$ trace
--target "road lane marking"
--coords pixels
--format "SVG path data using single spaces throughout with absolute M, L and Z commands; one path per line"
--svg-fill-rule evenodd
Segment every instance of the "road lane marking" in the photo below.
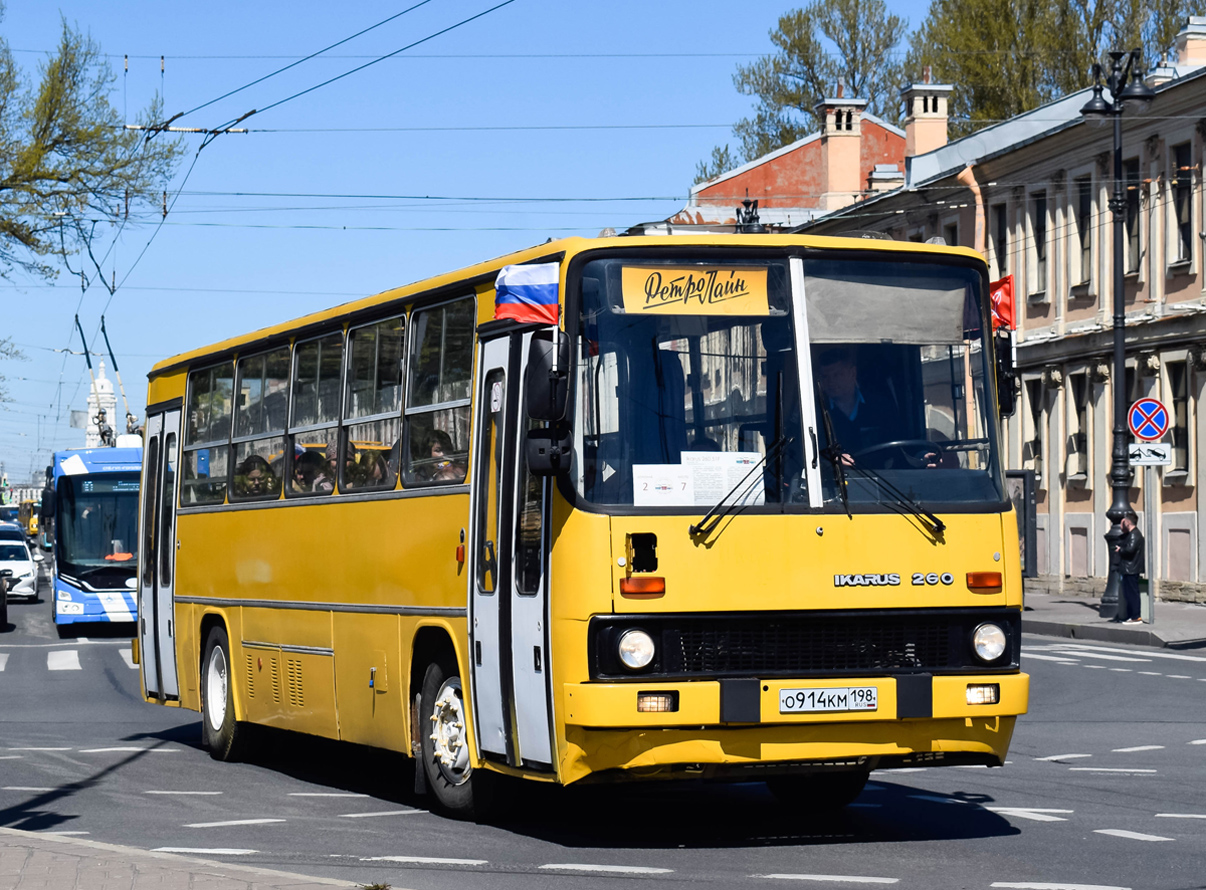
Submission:
M 292 792 L 288 796 L 304 797 L 327 798 L 366 798 L 370 795 L 359 793 L 335 793 L 313 792 Z
M 359 861 L 369 862 L 382 861 L 412 864 L 450 865 L 469 866 L 484 865 L 488 864 L 488 860 L 431 857 L 409 856 L 380 856 L 378 857 L 362 857 Z
M 1200 819 L 1206 819 L 1206 814 L 1189 814 L 1167 813 L 1157 813 L 1154 817 L 1161 818 L 1177 818 Z
M 1206 739 L 1195 739 L 1197 740 L 1192 740 L 1187 743 L 1193 745 L 1206 745 Z M 22 750 L 20 749 L 9 749 L 12 750 Z
M 119 653 L 129 668 L 133 669 L 137 669 L 137 666 L 133 660 L 133 656 L 132 649 L 128 648 L 119 649 Z
M 1131 888 L 1102 885 L 1037 882 L 995 882 L 989 886 L 995 888 L 1011 888 L 1011 890 L 1131 890 Z
M 196 823 L 186 824 L 182 827 L 189 828 L 202 828 L 225 827 L 255 825 L 275 823 L 282 823 L 286 821 L 285 819 L 271 818 L 265 818 L 261 819 L 246 819 Z
M 1089 669 L 1106 669 L 1105 665 L 1090 664 L 1086 664 L 1081 666 L 1083 666 Z
M 47 653 L 47 669 L 51 671 L 78 670 L 83 670 L 80 663 L 78 650 L 72 649 L 66 650 L 51 651 Z
M 1141 675 L 1154 676 L 1162 676 L 1162 674 L 1158 672 L 1144 671 L 1137 672 Z
M 1069 771 L 1085 771 L 1098 772 L 1121 773 L 1146 773 L 1150 774 L 1158 772 L 1154 769 L 1124 768 L 1107 768 L 1085 767 L 1070 767 Z
M 84 749 L 80 749 L 79 753 L 83 754 L 92 753 L 135 753 L 139 752 L 156 753 L 176 753 L 182 749 L 160 748 L 154 748 L 134 746 L 114 746 L 112 747 L 107 747 Z
M 4 671 L 9 656 L 7 653 L 0 653 L 0 671 Z
M 1169 678 L 1178 679 L 1193 679 L 1188 675 L 1165 675 Z
M 4 786 L 2 790 L 6 791 L 23 792 L 43 793 L 52 792 L 57 789 L 50 787 L 20 786 Z
M 799 874 L 780 873 L 778 874 L 763 874 L 750 876 L 757 878 L 822 882 L 843 883 L 884 884 L 896 884 L 900 879 L 879 877 L 845 875 Z
M 1072 653 L 1067 654 L 1079 657 L 1086 657 L 1112 661 L 1127 662 L 1143 662 L 1150 663 L 1152 658 L 1103 654 L 1104 653 L 1077 649 Z
M 941 803 L 951 803 L 964 804 L 968 802 L 957 798 L 925 794 L 908 795 L 912 799 Z
M 69 836 L 76 836 L 89 835 L 90 831 L 76 830 L 61 831 L 51 830 L 43 830 L 35 833 L 42 834 Z
M 1068 643 L 1058 647 L 1063 651 L 1072 650 L 1077 654 L 1090 651 L 1114 653 L 1125 655 L 1134 655 L 1134 650 L 1111 647 L 1091 647 L 1085 644 Z M 1197 662 L 1202 663 L 1206 662 L 1206 657 L 1198 656 L 1193 656 L 1164 651 L 1145 651 L 1144 656 L 1149 659 L 1156 658 Z
M 637 866 L 585 864 L 567 863 L 569 864 L 547 864 L 539 866 L 539 869 L 548 870 L 562 870 L 587 872 L 634 874 L 665 874 L 672 873 L 674 869 Z
M 243 855 L 254 854 L 260 851 L 249 849 L 221 848 L 165 847 L 155 848 L 151 852 L 160 852 L 182 854 L 217 855 Z
M 1067 658 L 1063 658 L 1055 656 L 1031 653 L 1023 651 L 1023 658 L 1033 659 L 1049 661 L 1065 664 L 1075 664 L 1076 662 Z
M 142 793 L 150 795 L 181 795 L 206 796 L 221 795 L 223 791 L 185 791 L 163 790 L 147 790 Z
M 875 773 L 915 773 L 924 771 L 928 768 L 915 768 L 900 768 L 889 770 L 876 770 Z
M 1175 839 L 1166 837 L 1139 833 L 1122 829 L 1097 829 L 1094 833 L 1136 840 L 1154 842 L 1172 841 Z
M 1051 814 L 1072 814 L 1074 810 L 1018 807 L 1002 807 L 988 806 L 983 809 L 1006 816 L 1012 816 L 1038 822 L 1053 822 L 1068 821 L 1067 819 Z
M 1108 670 L 1115 672 L 1133 672 L 1133 669 L 1123 668 L 1119 668 L 1115 667 Z
M 390 816 L 418 814 L 428 812 L 420 809 L 405 809 L 403 810 L 398 810 L 358 813 L 341 814 L 339 818 L 360 818 Z
M 39 752 L 51 752 L 72 751 L 71 747 L 12 747 L 7 749 L 8 751 Z
M 19 755 L 13 754 L 15 755 L 0 755 L 0 760 L 23 759 L 23 755 Z
M 1115 749 L 1111 749 L 1113 753 L 1128 753 L 1155 750 L 1162 750 L 1166 746 L 1160 745 L 1141 745 L 1139 746 L 1127 747 Z
M 1074 759 L 1087 758 L 1093 756 L 1090 754 L 1063 754 L 1059 755 L 1053 755 L 1034 759 L 1041 762 L 1046 761 L 1060 761 Z

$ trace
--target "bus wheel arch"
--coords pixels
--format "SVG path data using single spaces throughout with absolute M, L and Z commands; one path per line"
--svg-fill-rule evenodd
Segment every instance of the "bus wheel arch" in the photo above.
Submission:
M 247 750 L 250 732 L 249 725 L 237 719 L 235 687 L 236 673 L 226 623 L 219 615 L 206 615 L 201 624 L 202 653 L 199 688 L 201 697 L 202 735 L 205 745 L 214 759 L 225 761 L 236 761 L 243 758 Z
M 479 819 L 486 815 L 493 797 L 492 774 L 475 767 L 470 741 L 465 686 L 468 678 L 463 678 L 451 637 L 446 629 L 438 626 L 421 627 L 414 640 L 410 677 L 412 752 L 416 757 L 416 784 L 431 793 L 439 810 L 454 818 Z

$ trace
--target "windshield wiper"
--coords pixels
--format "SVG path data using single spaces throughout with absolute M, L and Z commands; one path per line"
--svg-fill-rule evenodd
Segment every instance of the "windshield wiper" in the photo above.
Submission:
M 871 469 L 856 466 L 852 467 L 865 477 L 874 481 L 888 491 L 894 497 L 898 504 L 915 517 L 927 523 L 930 527 L 933 535 L 938 536 L 945 530 L 946 526 L 936 515 L 924 508 L 895 485 L 883 476 Z
M 725 517 L 734 509 L 736 502 L 730 503 L 730 499 L 740 490 L 744 490 L 750 477 L 784 446 L 791 440 L 781 436 L 768 449 L 765 454 L 720 501 L 708 511 L 699 523 L 691 525 L 689 529 L 689 535 L 707 537 Z
M 852 518 L 848 500 L 847 483 L 842 457 L 842 448 L 835 435 L 832 418 L 827 407 L 827 400 L 819 383 L 817 383 L 817 404 L 820 409 L 827 443 L 826 447 L 820 450 L 820 454 L 831 462 L 834 472 L 843 506 L 848 518 Z

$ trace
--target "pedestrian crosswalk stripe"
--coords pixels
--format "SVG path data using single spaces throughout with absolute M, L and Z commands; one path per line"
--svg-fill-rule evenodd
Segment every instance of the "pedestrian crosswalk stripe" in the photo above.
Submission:
M 7 653 L 0 653 L 0 671 L 4 670 L 9 656 Z
M 133 669 L 137 669 L 137 665 L 133 662 L 133 654 L 132 649 L 128 648 L 118 650 L 119 653 L 129 668 Z
M 47 652 L 47 668 L 52 671 L 73 670 L 82 670 L 77 649 L 66 650 L 53 651 Z

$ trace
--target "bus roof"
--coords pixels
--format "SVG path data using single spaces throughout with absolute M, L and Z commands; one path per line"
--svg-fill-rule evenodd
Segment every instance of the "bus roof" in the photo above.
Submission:
M 140 470 L 142 462 L 142 447 L 115 448 L 105 446 L 97 448 L 60 451 L 54 454 L 54 475 L 56 479 L 64 475 L 78 475 L 115 472 L 128 472 Z
M 720 247 L 803 247 L 908 253 L 928 253 L 984 260 L 978 252 L 967 248 L 874 238 L 800 235 L 698 234 L 683 235 L 592 238 L 572 237 L 553 241 L 339 305 L 173 356 L 155 364 L 147 376 L 152 379 L 168 369 L 174 369 L 214 354 L 235 351 L 241 346 L 284 334 L 294 329 L 320 324 L 336 318 L 464 282 L 474 281 L 495 272 L 506 265 L 524 263 L 543 258 L 563 258 L 589 250 L 604 248 L 642 250 L 664 248 L 670 245 L 714 245 Z

